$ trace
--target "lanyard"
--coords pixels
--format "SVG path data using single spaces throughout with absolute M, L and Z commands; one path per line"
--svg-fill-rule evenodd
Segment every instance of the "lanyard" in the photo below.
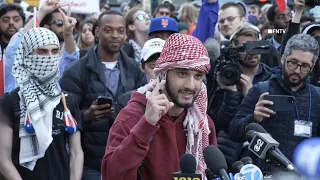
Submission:
M 312 99 L 310 85 L 308 86 L 309 96 L 309 106 L 308 119 L 308 123 L 310 120 L 311 115 L 312 103 Z M 300 121 L 300 118 L 298 108 L 297 103 L 295 100 L 295 104 L 296 114 L 299 121 Z M 294 92 L 291 90 L 293 96 L 294 96 Z

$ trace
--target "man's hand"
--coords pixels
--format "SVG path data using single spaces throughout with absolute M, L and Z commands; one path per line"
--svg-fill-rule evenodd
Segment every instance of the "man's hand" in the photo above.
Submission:
M 273 103 L 272 101 L 264 100 L 263 98 L 270 93 L 267 92 L 260 95 L 259 100 L 255 107 L 254 113 L 254 117 L 256 121 L 261 122 L 262 122 L 264 117 L 268 118 L 272 115 L 273 115 L 277 113 L 273 111 L 268 108 L 264 107 L 266 105 L 273 105 Z
M 60 8 L 58 9 L 62 16 L 64 21 L 64 34 L 73 34 L 73 30 L 77 22 L 78 21 L 74 18 L 69 16 L 71 16 L 71 6 L 72 5 L 68 4 L 68 9 L 67 16 Z
M 174 103 L 170 102 L 169 101 L 166 96 L 165 94 L 161 94 L 160 92 L 165 86 L 166 80 L 165 82 L 164 80 L 159 83 L 156 86 L 153 90 L 149 98 L 148 98 L 146 107 L 145 116 L 148 122 L 153 125 L 156 125 L 157 123 L 161 118 L 164 115 L 168 112 L 168 110 L 174 106 Z
M 41 20 L 48 14 L 52 13 L 55 9 L 60 8 L 69 4 L 64 3 L 64 4 L 59 3 L 60 0 L 46 0 L 42 5 L 39 10 L 39 15 L 42 17 Z
M 252 86 L 252 82 L 251 78 L 246 75 L 242 74 L 241 75 L 240 82 L 242 89 L 244 97 L 246 94 L 247 96 L 247 94 L 249 90 L 253 85 Z
M 222 89 L 226 90 L 235 91 L 236 93 L 237 89 L 236 85 L 232 85 L 228 86 L 221 82 L 220 76 L 220 72 L 218 72 L 216 76 L 217 82 L 221 90 Z
M 296 11 L 299 12 L 303 12 L 303 8 L 305 7 L 305 0 L 294 0 L 295 8 Z
M 112 107 L 111 109 L 109 104 L 97 105 L 97 101 L 94 101 L 89 108 L 89 109 L 84 112 L 84 119 L 85 121 L 94 120 L 100 120 L 104 118 L 105 116 L 114 112 L 114 110 Z

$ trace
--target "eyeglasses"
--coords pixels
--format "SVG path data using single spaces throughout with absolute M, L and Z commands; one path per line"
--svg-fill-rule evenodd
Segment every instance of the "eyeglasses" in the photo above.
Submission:
M 62 27 L 64 25 L 64 21 L 62 20 L 58 20 L 54 21 L 48 25 L 56 24 L 58 27 Z
M 138 14 L 134 20 L 138 19 L 139 21 L 143 21 L 150 20 L 150 16 L 147 14 Z
M 240 16 L 229 16 L 229 17 L 221 19 L 218 21 L 221 25 L 222 24 L 225 22 L 226 19 L 228 22 L 233 22 L 234 21 L 236 17 L 242 17 Z
M 310 65 L 305 64 L 299 65 L 298 63 L 288 60 L 286 60 L 288 69 L 293 71 L 297 69 L 299 67 L 300 67 L 300 71 L 303 73 L 309 73 L 311 71 L 312 67 L 310 67 Z

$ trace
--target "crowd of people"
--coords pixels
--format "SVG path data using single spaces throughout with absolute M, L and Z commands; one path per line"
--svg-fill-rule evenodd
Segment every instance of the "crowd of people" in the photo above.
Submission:
M 265 174 L 275 174 L 286 170 L 277 163 L 267 163 L 248 151 L 247 127 L 251 123 L 258 123 L 280 144 L 279 150 L 292 162 L 296 147 L 306 139 L 320 136 L 320 63 L 319 59 L 320 25 L 307 11 L 312 7 L 303 0 L 296 0 L 281 11 L 276 4 L 263 3 L 249 4 L 242 2 L 228 2 L 221 4 L 216 0 L 203 0 L 202 4 L 189 2 L 177 7 L 171 0 L 164 0 L 149 12 L 141 1 L 134 0 L 121 6 L 120 11 L 111 10 L 108 3 L 101 2 L 99 11 L 89 15 L 73 14 L 71 5 L 54 0 L 46 0 L 35 13 L 26 12 L 17 4 L 3 3 L 0 7 L 0 43 L 5 66 L 5 93 L 0 99 L 0 179 L 22 180 L 102 180 L 138 179 L 167 180 L 172 179 L 172 173 L 180 171 L 180 158 L 185 154 L 193 154 L 197 163 L 197 170 L 204 179 L 213 179 L 209 175 L 203 152 L 206 147 L 214 144 L 224 155 L 228 167 L 227 171 L 232 172 L 232 164 L 248 155 Z M 269 99 L 272 95 L 289 96 L 294 98 L 292 111 L 279 111 L 273 108 L 274 102 Z

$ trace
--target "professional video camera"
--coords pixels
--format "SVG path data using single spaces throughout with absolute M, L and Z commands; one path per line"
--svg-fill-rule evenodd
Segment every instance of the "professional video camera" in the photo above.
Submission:
M 215 73 L 220 72 L 219 74 L 221 82 L 225 84 L 226 85 L 233 85 L 237 83 L 240 79 L 240 76 L 242 72 L 241 67 L 241 62 L 242 60 L 240 56 L 239 52 L 247 52 L 247 54 L 269 54 L 270 42 L 266 40 L 261 40 L 259 41 L 248 41 L 241 46 L 235 47 L 230 44 L 230 42 L 223 42 L 222 47 L 220 50 L 220 56 L 217 60 L 216 64 Z

